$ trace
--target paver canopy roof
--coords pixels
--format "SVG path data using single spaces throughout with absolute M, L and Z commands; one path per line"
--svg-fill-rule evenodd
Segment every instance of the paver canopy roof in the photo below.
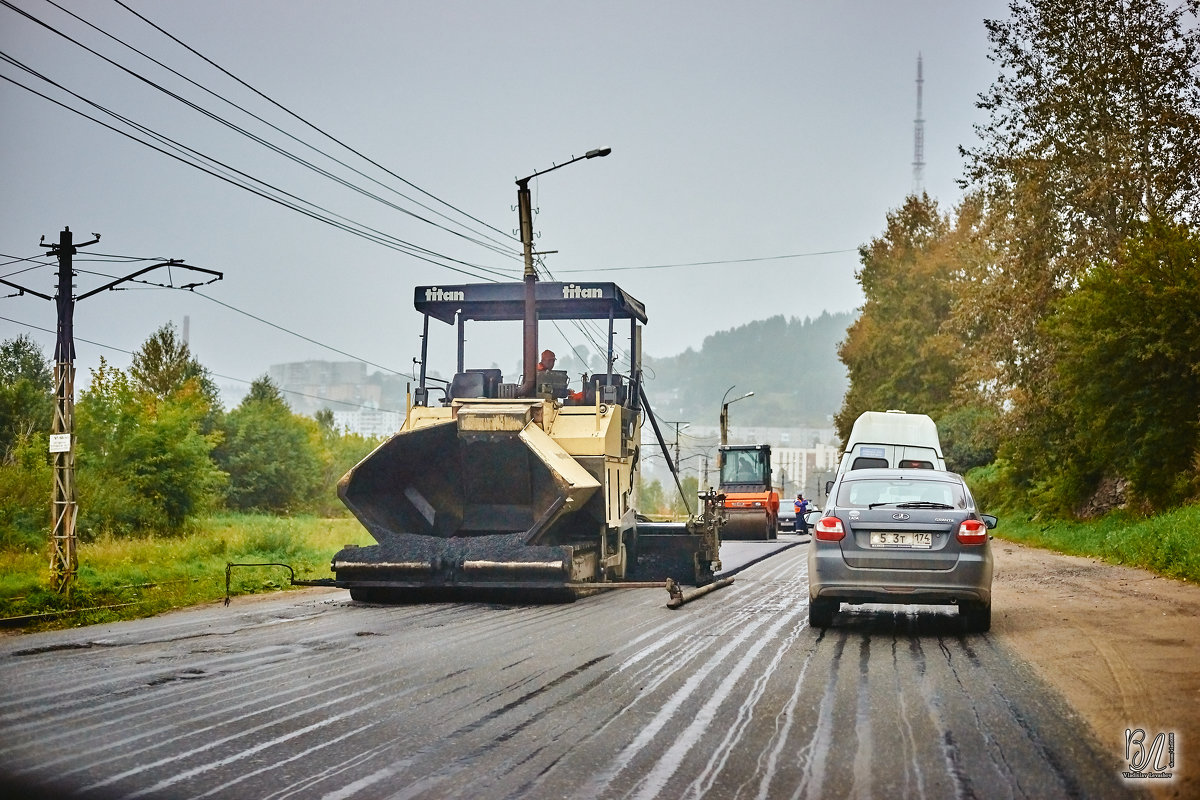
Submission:
M 524 316 L 524 282 L 514 282 L 415 287 L 414 306 L 420 312 L 450 324 L 454 322 L 457 314 L 468 320 L 521 320 Z M 647 318 L 644 305 L 612 282 L 536 282 L 537 315 L 543 320 L 573 319 L 634 319 L 646 324 Z

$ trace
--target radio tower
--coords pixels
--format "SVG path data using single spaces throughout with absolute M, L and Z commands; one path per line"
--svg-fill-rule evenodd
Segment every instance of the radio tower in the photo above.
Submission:
M 923 77 L 922 58 L 919 52 L 917 64 L 917 77 L 916 82 L 917 88 L 916 117 L 914 121 L 914 147 L 913 174 L 913 194 L 918 196 L 922 193 L 925 163 L 924 158 L 924 120 L 922 116 L 922 99 Z

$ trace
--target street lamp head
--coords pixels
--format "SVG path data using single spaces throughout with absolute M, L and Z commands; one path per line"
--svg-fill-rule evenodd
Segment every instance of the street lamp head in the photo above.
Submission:
M 577 162 L 581 160 L 607 156 L 611 153 L 611 148 L 600 148 L 588 151 L 582 156 L 575 156 L 570 159 L 559 164 L 554 165 L 546 169 L 538 171 L 524 178 L 519 179 L 515 182 L 523 190 L 527 189 L 529 181 L 534 178 L 563 167 Z

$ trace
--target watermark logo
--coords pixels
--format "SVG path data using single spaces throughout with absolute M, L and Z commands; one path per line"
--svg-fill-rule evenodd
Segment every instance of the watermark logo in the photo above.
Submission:
M 1172 779 L 1175 765 L 1175 732 L 1158 732 L 1152 736 L 1141 728 L 1127 728 L 1125 732 L 1125 758 L 1130 770 L 1121 772 L 1125 779 Z

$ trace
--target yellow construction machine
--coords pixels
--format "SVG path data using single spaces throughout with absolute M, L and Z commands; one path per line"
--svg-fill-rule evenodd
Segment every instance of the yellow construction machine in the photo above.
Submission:
M 415 287 L 415 308 L 425 317 L 420 372 L 403 427 L 340 479 L 338 494 L 379 544 L 344 548 L 333 557 L 334 584 L 348 588 L 356 600 L 381 601 L 476 598 L 565 600 L 623 583 L 672 579 L 679 584 L 706 585 L 719 567 L 720 504 L 715 494 L 685 523 L 649 523 L 637 514 L 635 498 L 643 418 L 650 420 L 665 454 L 666 448 L 642 386 L 641 333 L 647 319 L 644 306 L 614 283 L 532 282 L 528 282 Z M 536 368 L 538 320 L 604 320 L 608 326 L 608 370 L 585 377 L 576 391 L 569 390 L 566 372 Z M 520 382 L 506 382 L 499 369 L 468 369 L 465 353 L 467 324 L 524 319 L 524 372 Z M 431 320 L 457 328 L 458 362 L 452 380 L 434 388 L 426 370 Z M 617 327 L 628 325 L 628 371 L 615 372 Z

